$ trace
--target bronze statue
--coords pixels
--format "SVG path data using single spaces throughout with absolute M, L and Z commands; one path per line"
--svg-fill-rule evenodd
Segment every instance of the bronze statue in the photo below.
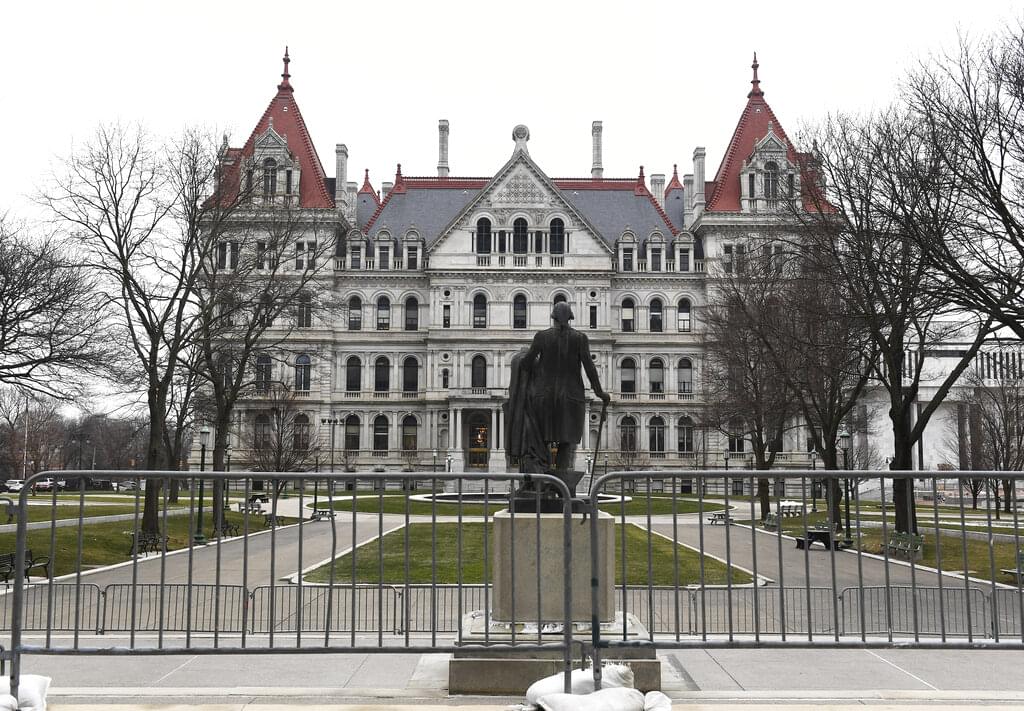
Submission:
M 590 354 L 587 336 L 571 327 L 568 322 L 575 318 L 568 303 L 560 302 L 555 304 L 551 315 L 556 325 L 535 334 L 531 347 L 516 354 L 512 361 L 506 424 L 506 445 L 510 456 L 518 458 L 521 473 L 551 473 L 563 478 L 572 492 L 583 473 L 574 471 L 575 453 L 586 425 L 585 394 L 581 371 L 585 371 L 593 390 L 606 407 L 611 398 L 601 386 L 596 368 Z M 551 447 L 556 448 L 557 453 L 552 462 Z M 532 487 L 525 487 L 519 492 L 533 491 Z

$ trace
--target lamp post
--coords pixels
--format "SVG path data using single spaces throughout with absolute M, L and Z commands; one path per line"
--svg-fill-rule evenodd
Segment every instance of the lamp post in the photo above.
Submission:
M 224 486 L 223 510 L 225 513 L 230 509 L 229 498 L 229 481 L 225 479 Z M 231 468 L 231 447 L 229 443 L 225 448 L 225 471 L 230 474 Z
M 335 464 L 334 460 L 335 442 L 335 426 L 340 423 L 340 419 L 336 417 L 332 413 L 331 417 L 321 419 L 322 424 L 330 425 L 330 455 L 329 459 L 331 476 L 333 477 Z M 328 493 L 333 492 L 334 481 L 332 479 L 329 484 Z M 316 496 L 316 488 L 315 490 L 315 498 Z
M 437 462 L 438 452 L 435 448 L 432 453 L 432 473 L 436 473 Z
M 446 471 L 451 474 L 452 468 L 452 463 L 453 459 L 451 455 L 447 455 L 446 460 Z
M 852 543 L 852 538 L 850 526 L 850 504 L 851 482 L 848 474 L 844 481 L 845 487 L 845 538 L 844 543 L 848 548 Z M 839 444 L 843 454 L 843 466 L 844 470 L 849 471 L 848 458 L 848 454 L 851 442 L 851 436 L 848 430 L 844 427 L 839 434 Z
M 200 443 L 201 447 L 199 501 L 198 508 L 197 527 L 193 538 L 193 542 L 198 545 L 203 545 L 207 542 L 203 532 L 203 524 L 202 520 L 203 514 L 204 482 L 202 474 L 205 470 L 205 466 L 206 450 L 210 434 L 210 429 L 205 423 L 200 430 Z
M 812 474 L 812 512 L 817 512 L 817 507 L 818 483 Z M 816 471 L 817 450 L 812 450 L 810 454 L 812 466 L 812 471 Z

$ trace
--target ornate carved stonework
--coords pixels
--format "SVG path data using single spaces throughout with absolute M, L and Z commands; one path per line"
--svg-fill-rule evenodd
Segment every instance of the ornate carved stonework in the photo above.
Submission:
M 546 203 L 548 196 L 541 186 L 526 174 L 522 173 L 516 173 L 491 197 L 491 202 L 495 204 L 539 204 Z

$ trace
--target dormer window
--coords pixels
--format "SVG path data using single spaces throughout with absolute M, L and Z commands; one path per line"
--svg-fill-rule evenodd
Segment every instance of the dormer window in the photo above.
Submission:
M 277 163 L 273 158 L 268 158 L 263 163 L 263 191 L 264 197 L 268 198 L 273 197 L 277 191 L 276 179 L 277 181 Z
M 633 271 L 633 250 L 630 246 L 622 249 L 622 271 Z
M 779 195 L 779 169 L 778 164 L 773 161 L 770 161 L 765 164 L 764 171 L 764 189 L 765 197 L 770 200 L 778 199 Z

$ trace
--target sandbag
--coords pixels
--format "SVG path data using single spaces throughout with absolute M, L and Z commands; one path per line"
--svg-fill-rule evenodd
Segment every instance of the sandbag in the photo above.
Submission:
M 632 688 L 606 688 L 589 694 L 580 695 L 559 693 L 546 695 L 540 698 L 538 703 L 539 707 L 545 711 L 644 711 L 645 696 L 639 691 Z
M 23 711 L 46 711 L 46 696 L 52 680 L 48 677 L 27 674 L 20 677 L 17 702 L 10 694 L 10 678 L 6 676 L 0 678 L 0 710 Z
M 644 711 L 671 711 L 672 703 L 670 697 L 659 691 L 651 691 L 646 694 L 644 700 Z
M 602 688 L 632 688 L 634 681 L 633 672 L 627 665 L 617 664 L 602 665 Z M 537 705 L 540 698 L 548 694 L 563 693 L 564 679 L 562 672 L 534 682 L 525 693 L 528 704 Z M 571 694 L 589 694 L 594 691 L 593 674 L 592 668 L 572 670 L 571 675 Z

